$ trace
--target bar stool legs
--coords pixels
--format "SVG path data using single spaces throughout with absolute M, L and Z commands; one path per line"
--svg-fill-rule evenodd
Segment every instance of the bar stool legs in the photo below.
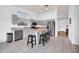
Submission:
M 47 44 L 49 40 L 49 37 L 47 33 L 40 35 L 39 45 L 41 42 L 43 45 L 44 47 L 46 42 Z
M 44 47 L 45 45 L 45 36 L 44 35 L 40 35 L 39 45 L 41 43 L 42 43 Z
M 34 35 L 28 35 L 28 37 L 27 46 L 30 42 L 31 44 L 31 48 L 33 48 L 34 43 L 36 46 L 36 36 Z

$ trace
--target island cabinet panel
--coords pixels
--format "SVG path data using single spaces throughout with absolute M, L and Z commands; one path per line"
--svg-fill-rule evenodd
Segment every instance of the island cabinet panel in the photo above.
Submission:
M 23 30 L 15 30 L 15 41 L 23 39 Z

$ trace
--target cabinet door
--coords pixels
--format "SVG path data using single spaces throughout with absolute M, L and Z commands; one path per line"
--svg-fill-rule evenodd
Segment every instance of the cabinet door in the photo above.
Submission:
M 19 30 L 19 36 L 18 34 L 19 39 L 23 39 L 23 30 Z
M 18 17 L 16 16 L 18 15 L 12 15 L 12 24 L 17 24 Z
M 23 39 L 23 30 L 15 30 L 15 41 L 18 40 Z

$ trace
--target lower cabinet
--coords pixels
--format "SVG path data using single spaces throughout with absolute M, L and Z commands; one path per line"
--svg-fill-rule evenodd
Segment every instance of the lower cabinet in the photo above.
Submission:
M 23 30 L 15 30 L 15 41 L 23 39 Z
M 7 33 L 7 42 L 9 43 L 13 41 L 13 33 Z

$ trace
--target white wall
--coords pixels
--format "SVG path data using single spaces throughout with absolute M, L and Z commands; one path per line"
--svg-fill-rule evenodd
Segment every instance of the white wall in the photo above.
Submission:
M 79 46 L 79 6 L 75 5 L 76 6 L 69 6 L 69 17 L 71 17 L 71 24 L 69 24 L 69 37 L 73 44 L 78 44 Z
M 67 5 L 58 5 L 57 8 L 57 17 L 59 18 L 63 18 L 67 19 L 69 15 L 68 13 L 69 11 L 69 6 Z
M 58 22 L 57 15 L 58 14 L 57 7 L 55 9 L 55 37 L 57 37 L 58 33 L 57 34 L 58 29 L 56 28 L 58 28 L 57 23 Z
M 57 26 L 58 30 L 59 31 L 66 31 L 66 27 L 67 29 L 66 25 L 68 25 L 68 19 L 58 19 L 58 23 L 57 21 L 58 25 L 58 28 Z
M 0 9 L 0 42 L 6 41 L 6 33 L 11 32 L 11 27 L 15 25 L 12 25 L 11 19 L 11 15 L 14 14 L 16 14 L 17 11 L 20 11 L 25 13 L 28 14 L 27 18 L 34 19 L 36 19 L 36 14 L 35 13 L 31 11 L 25 10 L 24 9 L 13 6 L 9 6 L 11 5 L 7 6 L 8 5 L 3 6 L 1 4 Z

